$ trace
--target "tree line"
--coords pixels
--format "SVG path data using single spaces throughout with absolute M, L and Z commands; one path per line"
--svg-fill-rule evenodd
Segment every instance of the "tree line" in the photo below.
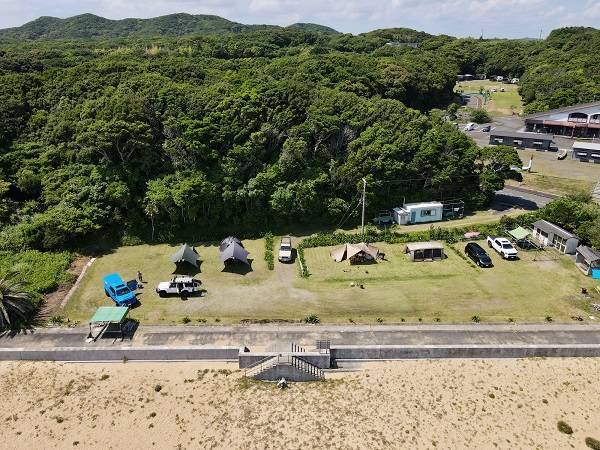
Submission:
M 524 41 L 481 41 L 429 35 L 403 29 L 379 31 L 356 36 L 293 29 L 171 38 L 12 42 L 0 43 L 0 248 L 8 250 L 56 250 L 114 236 L 125 243 L 171 239 L 190 229 L 198 239 L 213 232 L 265 230 L 296 224 L 335 224 L 353 209 L 362 177 L 368 179 L 368 213 L 406 201 L 460 197 L 473 209 L 485 205 L 507 177 L 517 176 L 508 169 L 519 162 L 517 153 L 511 148 L 481 149 L 447 122 L 444 110 L 452 103 L 456 73 L 483 70 L 527 76 L 529 59 L 518 56 L 569 38 L 558 34 L 548 43 Z M 389 41 L 419 42 L 419 48 L 387 45 Z

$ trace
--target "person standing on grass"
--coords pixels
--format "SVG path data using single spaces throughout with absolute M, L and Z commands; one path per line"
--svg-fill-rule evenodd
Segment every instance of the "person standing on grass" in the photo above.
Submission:
M 137 279 L 139 284 L 143 284 L 143 279 L 141 271 L 138 270 L 137 273 Z

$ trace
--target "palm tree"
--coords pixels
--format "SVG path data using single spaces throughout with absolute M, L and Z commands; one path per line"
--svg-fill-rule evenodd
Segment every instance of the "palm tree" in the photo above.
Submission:
M 10 328 L 21 323 L 27 323 L 31 318 L 36 309 L 32 301 L 32 294 L 24 290 L 26 283 L 18 278 L 18 272 L 11 271 L 2 278 L 0 278 L 0 330 Z

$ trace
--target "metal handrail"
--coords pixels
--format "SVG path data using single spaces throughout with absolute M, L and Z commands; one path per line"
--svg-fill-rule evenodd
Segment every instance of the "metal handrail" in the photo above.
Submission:
M 250 364 L 249 365 L 244 368 L 246 369 L 250 369 L 255 367 L 275 357 L 275 355 L 270 355 L 268 356 L 267 356 L 262 359 Z
M 322 369 L 315 365 L 298 357 L 291 355 L 280 355 L 276 356 L 269 356 L 259 361 L 251 366 L 246 367 L 244 373 L 245 377 L 251 377 L 259 374 L 279 364 L 290 364 L 298 369 L 316 377 L 320 379 L 324 378 L 324 373 Z
M 247 378 L 258 374 L 272 367 L 278 363 L 275 356 L 270 356 L 261 360 L 257 363 L 249 367 L 245 368 L 244 374 Z

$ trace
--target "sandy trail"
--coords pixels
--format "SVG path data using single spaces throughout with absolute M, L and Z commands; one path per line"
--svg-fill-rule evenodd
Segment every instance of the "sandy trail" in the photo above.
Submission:
M 600 439 L 600 386 L 598 379 L 600 359 L 458 360 L 407 361 L 374 363 L 361 366 L 360 370 L 332 375 L 323 383 L 294 384 L 286 391 L 278 391 L 273 385 L 244 380 L 233 364 L 203 363 L 153 363 L 79 364 L 0 362 L 0 393 L 4 406 L 0 412 L 0 435 L 3 448 L 219 448 L 227 449 L 386 448 L 585 448 L 585 437 Z M 558 420 L 565 420 L 575 432 L 570 437 L 556 430 Z

